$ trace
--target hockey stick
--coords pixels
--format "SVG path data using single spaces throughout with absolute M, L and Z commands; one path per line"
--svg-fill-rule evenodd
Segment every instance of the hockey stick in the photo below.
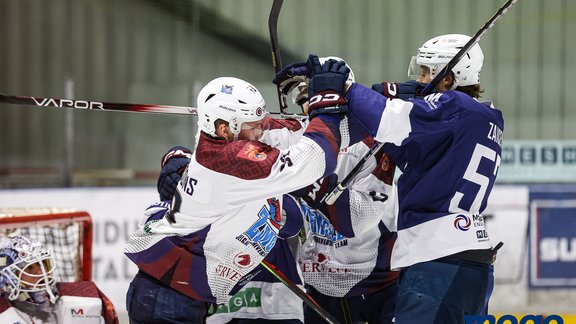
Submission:
M 509 0 L 476 32 L 476 33 L 448 63 L 421 92 L 422 95 L 426 95 L 430 93 L 440 82 L 454 67 L 460 60 L 472 47 L 478 43 L 481 39 L 495 24 L 518 0 Z
M 134 104 L 124 103 L 111 103 L 95 101 L 76 100 L 52 98 L 48 98 L 21 96 L 12 96 L 0 94 L 0 103 L 4 103 L 26 105 L 41 107 L 70 108 L 94 110 L 111 111 L 136 112 L 173 114 L 197 115 L 197 109 L 193 107 L 170 106 L 162 105 Z
M 270 37 L 271 47 L 272 64 L 276 73 L 280 71 L 282 67 L 280 54 L 278 46 L 277 25 L 278 19 L 283 2 L 283 0 L 274 0 L 270 13 L 268 23 Z M 287 107 L 286 98 L 280 89 L 280 85 L 277 85 L 277 92 L 280 108 L 280 112 L 283 114 L 287 114 Z
M 193 116 L 197 115 L 197 108 L 193 107 L 179 106 L 141 104 L 121 103 L 114 103 L 94 101 L 64 99 L 23 96 L 18 96 L 4 95 L 0 94 L 0 103 L 27 105 L 39 107 L 64 108 L 72 108 L 90 110 L 131 112 L 148 113 L 174 114 L 181 115 L 189 115 Z M 301 120 L 308 119 L 308 115 L 275 113 L 276 112 L 268 112 L 271 117 L 279 119 L 290 118 Z
M 260 264 L 263 266 L 273 275 L 285 285 L 302 300 L 316 312 L 325 320 L 329 323 L 336 324 L 340 324 L 340 322 L 336 319 L 329 313 L 325 310 L 311 297 L 307 293 L 302 290 L 291 281 L 275 266 L 266 260 L 262 260 Z
M 432 88 L 433 90 L 436 86 L 470 49 L 473 46 L 478 43 L 482 36 L 492 28 L 495 24 L 518 0 L 508 0 L 476 33 L 459 51 L 449 62 L 422 91 L 421 94 L 425 95 L 429 93 Z M 383 143 L 377 143 L 370 150 L 359 162 L 347 176 L 326 196 L 325 201 L 328 205 L 332 205 L 345 189 L 346 187 L 366 162 L 383 147 Z
M 357 175 L 367 161 L 373 156 L 383 147 L 384 143 L 375 143 L 356 165 L 334 189 L 324 198 L 324 202 L 329 205 L 333 205 L 338 198 L 344 191 L 353 178 Z

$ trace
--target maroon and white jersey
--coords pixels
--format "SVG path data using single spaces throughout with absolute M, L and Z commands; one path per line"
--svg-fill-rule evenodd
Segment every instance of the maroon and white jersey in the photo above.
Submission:
M 276 119 L 269 117 L 265 118 L 264 132 L 260 141 L 278 149 L 285 149 L 297 143 L 301 137 L 309 122 L 307 119 L 300 120 L 292 119 Z
M 93 282 L 83 281 L 85 282 L 69 282 L 57 284 L 60 296 L 54 305 L 49 303 L 42 305 L 38 305 L 26 302 L 13 301 L 11 302 L 4 296 L 0 297 L 0 323 L 7 324 L 30 324 L 34 323 L 67 324 L 118 324 L 118 318 L 113 306 L 109 299 L 100 291 Z
M 322 294 L 334 297 L 348 297 L 364 295 L 376 291 L 396 282 L 399 273 L 390 271 L 390 258 L 396 237 L 395 228 L 395 221 L 397 213 L 397 201 L 393 181 L 395 165 L 380 152 L 365 163 L 362 169 L 347 188 L 332 206 L 323 205 L 316 209 L 302 201 L 301 206 L 306 232 L 306 239 L 300 249 L 299 261 L 305 282 L 313 287 Z M 356 144 L 340 152 L 336 172 L 340 181 L 353 169 L 369 150 L 373 144 L 371 140 Z
M 279 149 L 258 141 L 241 140 L 230 142 L 210 137 L 203 133 L 199 137 L 198 145 L 189 165 L 181 178 L 170 212 L 149 215 L 138 231 L 133 234 L 125 250 L 126 255 L 145 272 L 175 289 L 195 299 L 211 302 L 225 303 L 230 298 L 229 294 L 235 286 L 246 282 L 256 274 L 252 273 L 273 247 L 285 223 L 282 213 L 282 194 L 304 187 L 332 172 L 336 165 L 336 159 L 340 146 L 340 116 L 320 116 L 311 121 L 299 141 L 287 149 Z
M 261 272 L 245 285 L 225 304 L 220 304 L 215 313 L 207 318 L 206 322 L 210 324 L 227 323 L 235 318 L 252 319 L 282 320 L 297 319 L 304 323 L 302 300 L 285 285 L 268 272 Z M 304 132 L 307 122 L 303 122 L 293 119 L 277 119 L 269 118 L 264 132 L 260 141 L 279 149 L 285 149 L 298 142 Z M 299 279 L 290 279 L 304 290 L 303 280 L 294 256 L 286 240 L 276 241 L 273 251 L 269 254 L 267 260 L 273 264 L 286 275 L 291 274 Z M 296 220 L 297 224 L 301 225 L 301 220 Z M 283 208 L 287 207 L 284 202 Z

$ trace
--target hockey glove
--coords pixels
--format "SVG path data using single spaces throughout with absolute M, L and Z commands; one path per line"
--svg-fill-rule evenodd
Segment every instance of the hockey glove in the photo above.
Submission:
M 420 96 L 420 92 L 425 88 L 426 84 L 418 82 L 415 80 L 410 80 L 402 83 L 392 82 L 384 82 L 372 85 L 372 89 L 390 99 L 397 98 L 404 100 L 415 98 L 421 99 L 425 96 Z
M 157 183 L 157 187 L 161 200 L 171 200 L 175 193 L 177 185 L 184 171 L 190 162 L 191 158 L 191 150 L 181 146 L 177 146 L 172 148 L 163 156 L 161 164 L 162 168 Z
M 292 92 L 292 102 L 302 107 L 308 100 L 308 87 L 306 83 L 307 82 L 300 82 L 300 83 L 296 85 Z
M 338 184 L 338 176 L 334 173 L 327 176 L 304 188 L 292 192 L 289 194 L 295 197 L 301 198 L 305 200 L 310 207 L 317 209 L 321 207 L 324 203 L 325 196 L 331 192 Z
M 308 70 L 306 62 L 296 62 L 288 65 L 276 74 L 272 82 L 277 85 L 281 92 L 285 95 L 289 94 L 300 82 L 305 82 L 308 74 Z
M 320 64 L 318 56 L 311 53 L 307 62 L 310 79 L 308 86 L 309 104 L 310 106 L 308 112 L 311 119 L 320 114 L 343 114 L 348 113 L 348 106 L 345 98 L 346 84 L 350 70 L 346 65 L 344 61 L 337 61 L 333 59 L 327 60 L 324 64 Z

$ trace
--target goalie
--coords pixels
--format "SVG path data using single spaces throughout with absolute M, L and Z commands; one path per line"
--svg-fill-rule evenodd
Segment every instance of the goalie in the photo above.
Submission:
M 96 286 L 93 282 L 57 282 L 55 263 L 51 253 L 41 242 L 21 236 L 15 236 L 5 239 L 0 245 L 0 323 L 7 323 L 118 323 L 118 319 L 113 306 L 109 300 Z

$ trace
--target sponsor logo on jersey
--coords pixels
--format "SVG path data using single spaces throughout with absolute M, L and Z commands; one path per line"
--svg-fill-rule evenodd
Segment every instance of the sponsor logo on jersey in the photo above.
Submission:
M 258 148 L 252 144 L 246 144 L 240 151 L 237 155 L 238 157 L 246 159 L 253 161 L 263 161 L 267 158 L 267 154 L 258 150 Z
M 152 229 L 154 224 L 158 222 L 160 220 L 154 219 L 152 220 L 148 220 L 145 224 L 143 229 L 145 233 L 152 233 Z
M 263 270 L 258 270 L 244 276 L 240 281 L 238 281 L 237 285 L 241 287 L 245 286 L 248 283 L 262 271 Z
M 220 264 L 216 267 L 215 271 L 217 276 L 227 279 L 233 282 L 240 280 L 242 277 L 241 273 L 232 268 L 222 264 Z
M 261 307 L 261 288 L 247 288 L 238 292 L 231 298 L 227 304 L 219 304 L 216 313 L 228 313 L 240 311 L 239 310 L 244 307 L 253 308 Z
M 74 316 L 83 316 L 84 314 L 84 310 L 82 308 L 78 309 L 76 309 L 72 308 L 71 311 L 71 315 Z
M 250 255 L 246 253 L 239 253 L 235 255 L 233 262 L 236 265 L 244 268 L 249 266 L 253 263 L 252 262 Z
M 319 211 L 311 208 L 305 204 L 302 204 L 301 207 L 306 220 L 309 224 L 310 230 L 313 233 L 315 242 L 320 244 L 337 247 L 336 248 L 347 245 L 347 239 L 335 229 L 326 216 Z
M 266 256 L 274 246 L 278 237 L 278 233 L 280 229 L 284 224 L 281 213 L 280 202 L 275 198 L 271 198 L 267 200 L 268 205 L 264 205 L 260 210 L 258 214 L 258 219 L 255 223 L 251 225 L 249 229 L 235 238 L 245 245 L 251 245 L 262 256 Z
M 457 215 L 454 221 L 454 227 L 459 230 L 464 231 L 468 231 L 472 223 L 470 219 L 466 215 L 460 214 L 458 215 Z
M 76 308 L 72 308 L 70 309 L 71 317 L 74 318 L 88 318 L 95 319 L 100 318 L 100 314 L 90 314 L 90 310 L 88 310 L 85 314 L 85 310 L 83 308 L 79 308 L 75 309 Z
M 329 258 L 325 255 L 320 252 L 317 258 L 317 262 L 310 260 L 303 260 L 299 261 L 302 272 L 307 273 L 348 273 L 352 271 L 348 268 L 338 268 L 330 267 L 328 262 Z M 320 262 L 320 255 L 326 257 Z
M 489 238 L 488 234 L 486 230 L 477 230 L 476 232 L 477 240 L 478 238 L 480 242 L 480 238 L 481 239 Z
M 317 256 L 317 262 L 321 264 L 322 264 L 328 261 L 329 259 L 329 257 L 323 253 L 318 253 Z

